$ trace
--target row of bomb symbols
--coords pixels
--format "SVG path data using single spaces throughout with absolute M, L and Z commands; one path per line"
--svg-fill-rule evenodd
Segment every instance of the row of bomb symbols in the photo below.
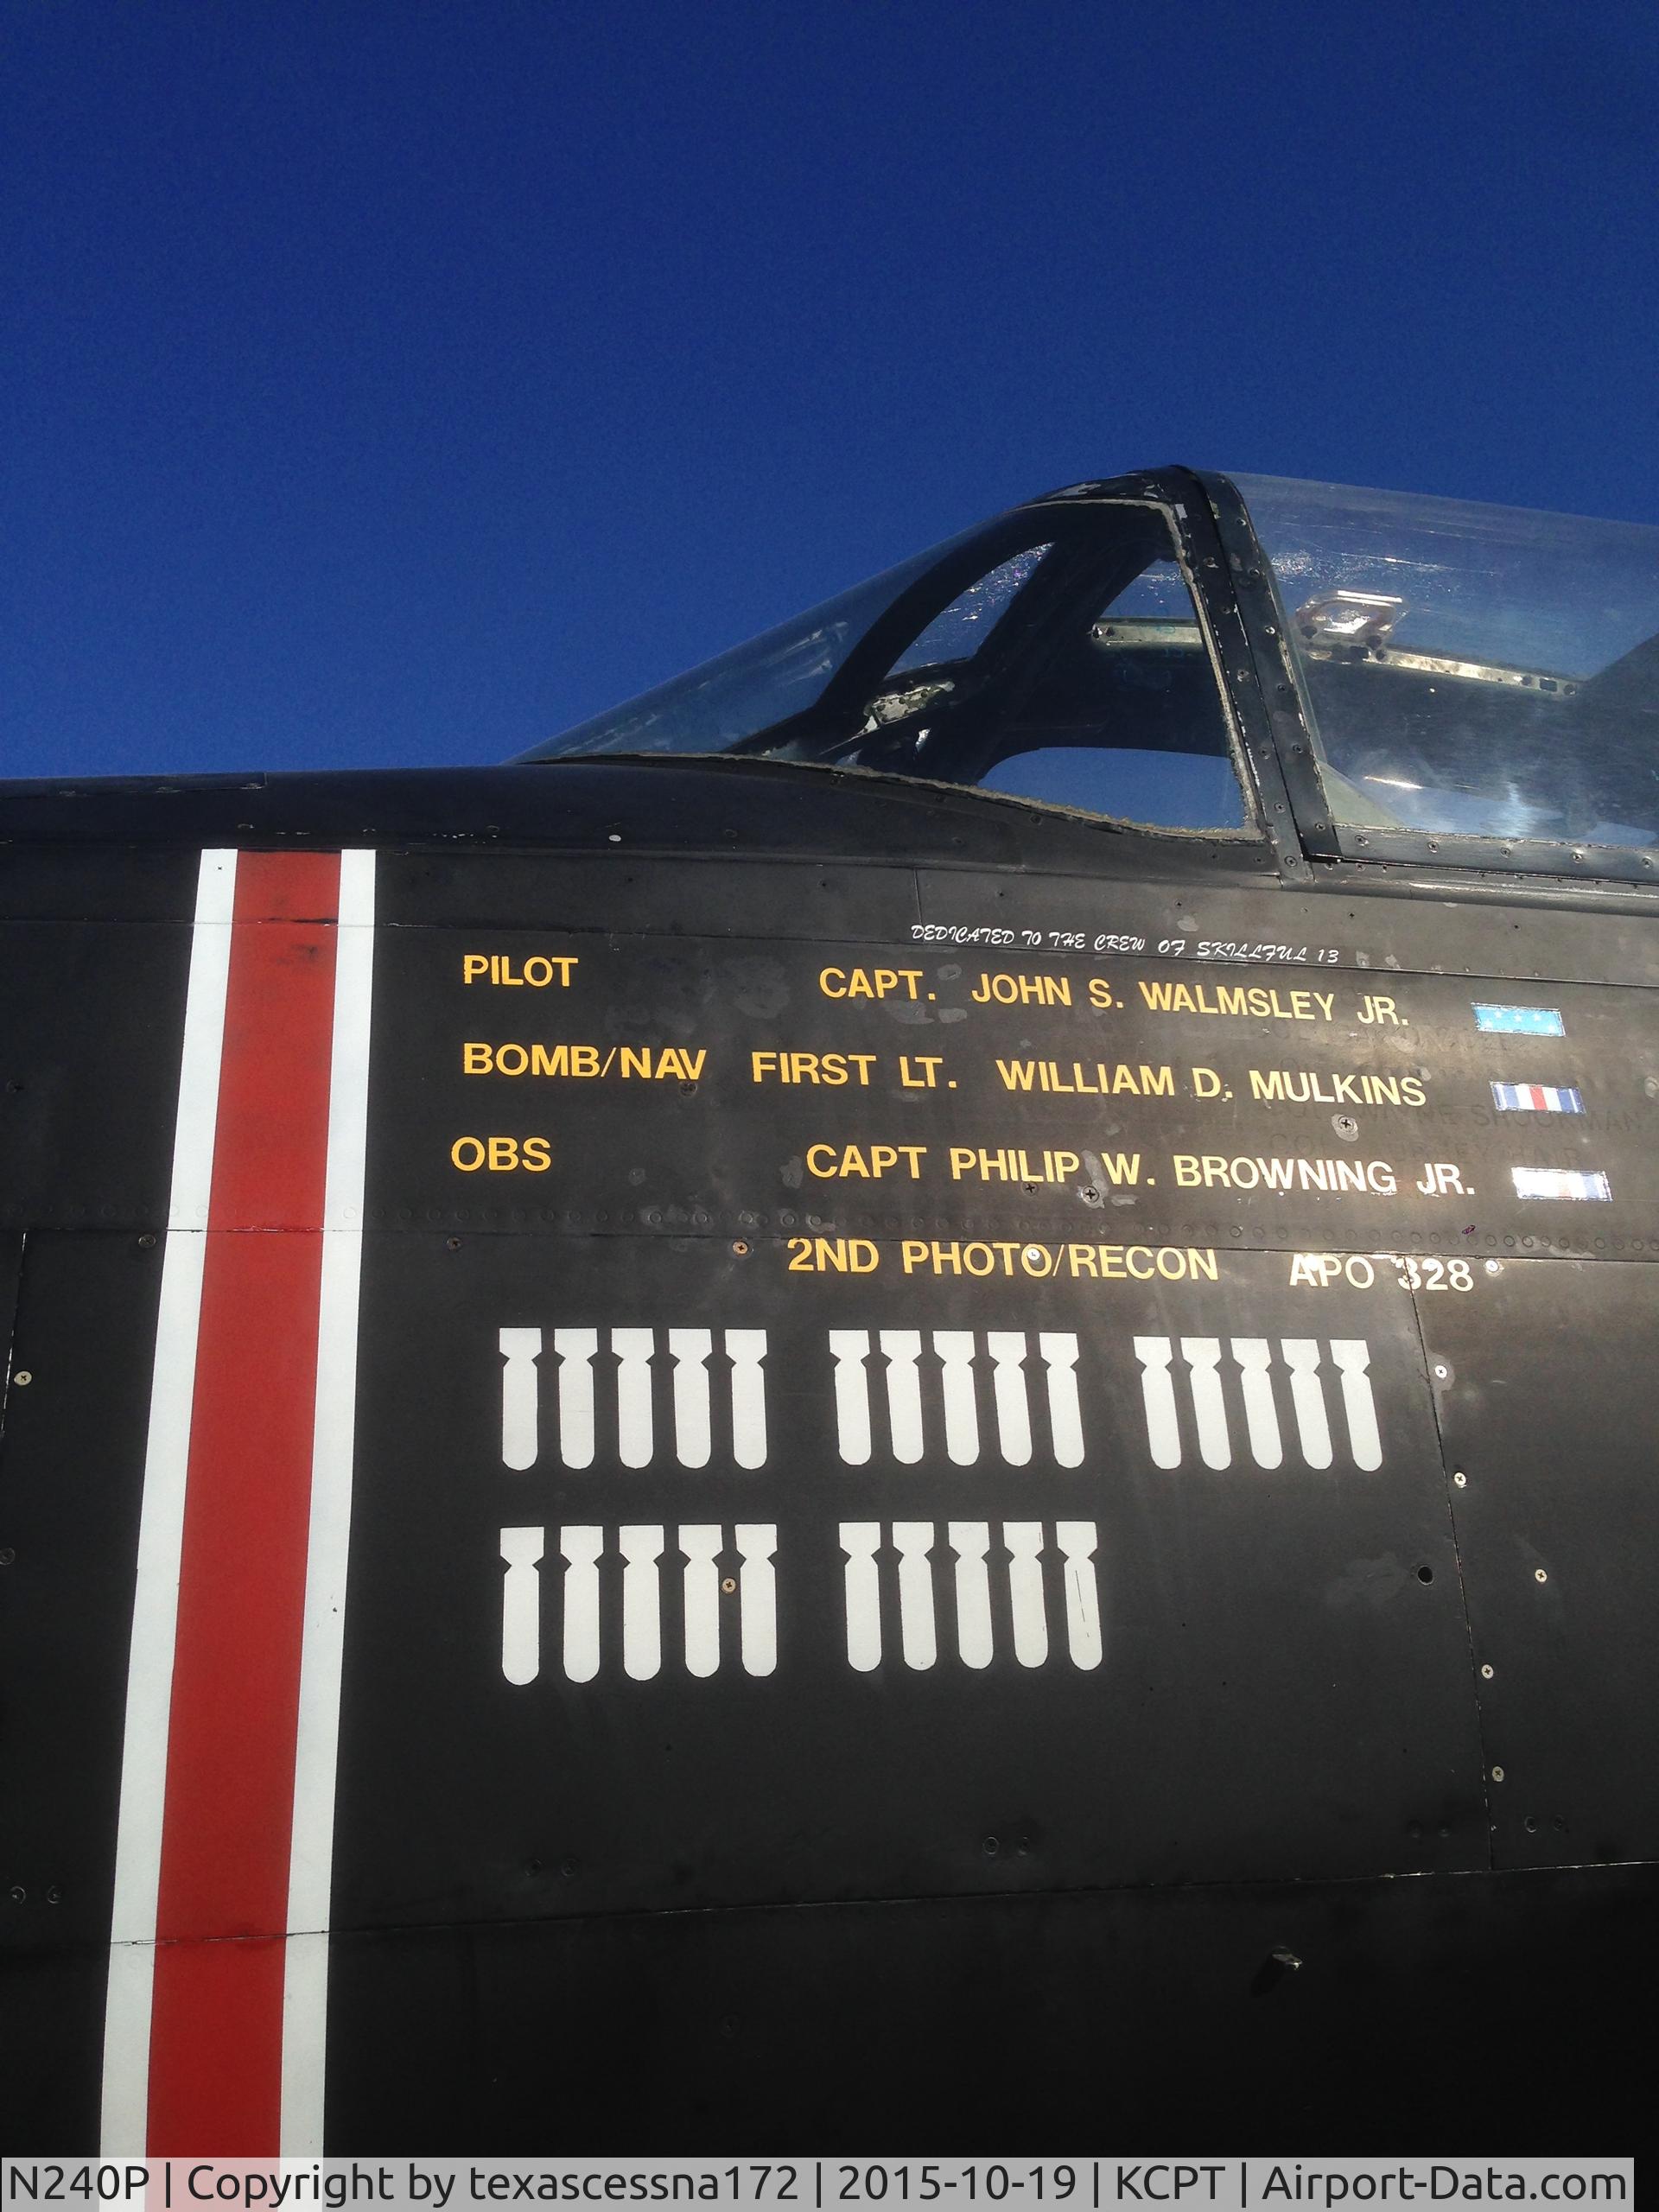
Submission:
M 543 1673 L 543 1611 L 557 1602 L 559 1668 L 567 1681 L 585 1685 L 605 1671 L 642 1683 L 671 1670 L 702 1681 L 735 1665 L 747 1676 L 768 1677 L 779 1668 L 778 1528 L 772 1523 L 626 1524 L 502 1529 L 501 1671 L 508 1682 L 524 1688 Z M 1098 1536 L 1094 1521 L 1063 1520 L 1050 1525 L 1038 1521 L 856 1522 L 839 1523 L 845 1661 L 855 1673 L 873 1673 L 892 1656 L 914 1672 L 931 1669 L 944 1653 L 977 1672 L 1008 1657 L 1026 1669 L 1045 1667 L 1062 1647 L 1071 1666 L 1088 1672 L 1101 1665 L 1103 1643 L 1095 1561 Z
M 615 1453 L 626 1468 L 650 1466 L 658 1450 L 652 1373 L 658 1332 L 650 1328 L 624 1327 L 605 1332 L 576 1326 L 550 1332 L 556 1364 L 559 1463 L 569 1469 L 587 1469 L 596 1457 L 599 1378 L 594 1367 L 606 1338 L 613 1365 L 605 1380 L 613 1404 Z M 672 1456 L 683 1468 L 706 1467 L 713 1454 L 713 1379 L 709 1370 L 718 1343 L 727 1368 L 723 1387 L 731 1457 L 739 1467 L 757 1468 L 766 1463 L 767 1437 L 764 1362 L 768 1344 L 765 1330 L 671 1328 L 663 1332 L 672 1375 Z M 501 1328 L 499 1339 L 503 1359 L 501 1457 L 505 1466 L 520 1471 L 535 1466 L 541 1454 L 541 1361 L 544 1335 L 539 1328 Z
M 560 1528 L 553 1532 L 562 1561 L 562 1665 L 568 1680 L 585 1683 L 599 1674 L 601 1658 L 601 1584 L 605 1579 L 617 1584 L 614 1628 L 623 1673 L 634 1681 L 652 1680 L 663 1667 L 663 1525 L 634 1523 L 613 1530 L 589 1523 Z M 721 1596 L 738 1595 L 741 1668 L 750 1675 L 770 1675 L 777 1663 L 777 1617 L 774 1568 L 777 1533 L 774 1524 L 737 1524 L 729 1539 L 721 1524 L 683 1524 L 671 1533 L 682 1560 L 682 1656 L 686 1673 L 699 1679 L 715 1674 L 721 1662 Z M 534 1681 L 541 1670 L 542 1562 L 546 1555 L 548 1531 L 539 1527 L 514 1527 L 500 1531 L 503 1582 L 501 1662 L 504 1676 L 517 1686 Z M 739 1563 L 737 1574 L 722 1573 L 721 1554 L 729 1548 Z
M 1202 1464 L 1218 1471 L 1232 1465 L 1234 1455 L 1228 1400 L 1223 1381 L 1223 1342 L 1220 1338 L 1136 1336 L 1133 1345 L 1141 1372 L 1141 1395 L 1151 1457 L 1157 1467 L 1175 1469 L 1183 1464 L 1182 1426 L 1177 1399 L 1178 1378 L 1185 1383 Z M 1248 1455 L 1261 1469 L 1277 1469 L 1284 1459 L 1283 1433 L 1274 1386 L 1274 1341 L 1261 1337 L 1227 1339 L 1242 1402 Z M 1308 1466 L 1321 1470 L 1332 1465 L 1334 1451 L 1321 1344 L 1318 1339 L 1287 1338 L 1276 1341 L 1288 1383 L 1293 1420 L 1301 1454 Z M 1353 1463 L 1363 1471 L 1375 1471 L 1382 1463 L 1380 1434 L 1370 1372 L 1370 1349 L 1363 1339 L 1331 1339 L 1327 1349 L 1340 1384 L 1340 1403 Z
M 748 1471 L 768 1460 L 767 1332 L 760 1329 L 502 1328 L 501 1461 L 521 1472 L 548 1460 L 579 1471 L 613 1457 L 626 1470 L 667 1463 L 697 1471 L 720 1459 Z M 957 1468 L 992 1462 L 1023 1468 L 1037 1459 L 1066 1470 L 1084 1465 L 1087 1445 L 1078 1381 L 1080 1340 L 1072 1332 L 830 1329 L 826 1341 L 840 1462 L 861 1468 L 880 1456 L 907 1467 L 939 1455 Z M 1308 1468 L 1332 1466 L 1342 1434 L 1353 1465 L 1366 1471 L 1381 1465 L 1383 1451 L 1364 1339 L 1137 1335 L 1131 1338 L 1148 1451 L 1154 1466 L 1174 1470 L 1195 1457 L 1212 1471 L 1247 1463 L 1268 1471 L 1282 1466 L 1291 1439 Z M 664 1356 L 669 1387 L 658 1388 Z
M 891 1456 L 902 1465 L 916 1465 L 925 1457 L 925 1424 L 920 1360 L 927 1340 L 938 1363 L 945 1454 L 954 1465 L 972 1465 L 982 1457 L 975 1333 L 888 1329 L 874 1332 L 874 1341 L 885 1362 L 885 1400 Z M 1006 1464 L 1023 1467 L 1033 1458 L 1033 1428 L 1027 1363 L 1028 1340 L 1024 1332 L 992 1331 L 984 1335 L 984 1354 L 990 1365 L 997 1453 Z M 832 1329 L 828 1340 L 834 1367 L 839 1456 L 849 1465 L 865 1465 L 872 1456 L 871 1375 L 872 1332 Z M 1076 1376 L 1079 1344 L 1074 1333 L 1039 1332 L 1036 1338 L 1053 1461 L 1062 1467 L 1077 1467 L 1084 1459 L 1083 1431 Z

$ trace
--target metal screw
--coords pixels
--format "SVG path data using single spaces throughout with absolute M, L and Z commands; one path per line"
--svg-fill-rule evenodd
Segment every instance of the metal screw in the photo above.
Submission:
M 721 1586 L 723 1593 L 729 1595 L 736 1591 L 738 1586 L 734 1578 L 728 1576 L 722 1579 Z
M 1482 1664 L 1480 1671 L 1483 1679 L 1490 1680 L 1493 1678 L 1495 1670 L 1490 1663 Z
M 1445 1363 L 1438 1363 L 1433 1365 L 1433 1372 L 1437 1380 L 1445 1381 L 1448 1379 L 1450 1370 Z
M 1535 1580 L 1541 1584 L 1547 1582 L 1548 1579 L 1548 1572 L 1541 1567 L 1535 1571 Z
M 18 1386 L 27 1386 L 33 1381 L 32 1371 L 25 1369 L 16 1370 L 13 1379 Z
M 1491 1779 L 1495 1783 L 1502 1783 L 1505 1777 L 1505 1770 L 1502 1766 L 1495 1765 L 1491 1769 Z
M 1491 1274 L 1495 1275 L 1502 1272 L 1502 1262 L 1495 1259 L 1490 1258 L 1484 1262 L 1484 1271 Z
M 452 1236 L 445 1240 L 448 1250 L 454 1251 L 461 1249 L 461 1241 L 459 1237 Z
M 1460 1470 L 1453 1473 L 1452 1481 L 1457 1487 L 1466 1487 L 1467 1478 L 1466 1474 Z
M 147 1249 L 154 1248 L 156 1239 L 155 1234 L 147 1232 L 140 1236 L 137 1241 L 140 1248 Z
M 734 1240 L 730 1249 L 734 1255 L 741 1257 L 748 1255 L 749 1247 L 746 1241 L 741 1240 Z

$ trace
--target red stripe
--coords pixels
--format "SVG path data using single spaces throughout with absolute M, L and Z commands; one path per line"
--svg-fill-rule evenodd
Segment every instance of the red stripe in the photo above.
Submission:
M 211 1228 L 321 1227 L 323 1208 L 340 861 L 338 855 L 244 855 L 238 862 L 210 1216 Z
M 283 1978 L 309 1508 L 339 877 L 338 855 L 242 855 L 238 868 L 188 1479 L 168 1746 L 150 2056 L 149 2150 L 154 2153 L 270 2156 L 279 2150 Z

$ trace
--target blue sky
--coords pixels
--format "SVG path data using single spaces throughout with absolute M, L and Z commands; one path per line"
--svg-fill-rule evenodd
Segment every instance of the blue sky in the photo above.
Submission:
M 6 340 L 0 757 L 12 776 L 497 760 L 1024 495 L 1079 478 L 1172 459 L 1659 520 L 1655 299 L 1659 298 L 1659 10 L 1611 8 L 1047 4 L 572 5 L 569 0 L 10 0 L 0 33 L 0 207 Z

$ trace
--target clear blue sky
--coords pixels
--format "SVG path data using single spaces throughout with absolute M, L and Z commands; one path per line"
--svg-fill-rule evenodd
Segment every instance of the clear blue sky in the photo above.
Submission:
M 0 31 L 5 476 L 1 769 L 14 775 L 486 761 L 501 758 L 1022 496 L 1078 478 L 1173 459 L 1658 520 L 1659 10 L 1515 6 L 973 3 L 619 5 L 617 0 L 10 0 Z

